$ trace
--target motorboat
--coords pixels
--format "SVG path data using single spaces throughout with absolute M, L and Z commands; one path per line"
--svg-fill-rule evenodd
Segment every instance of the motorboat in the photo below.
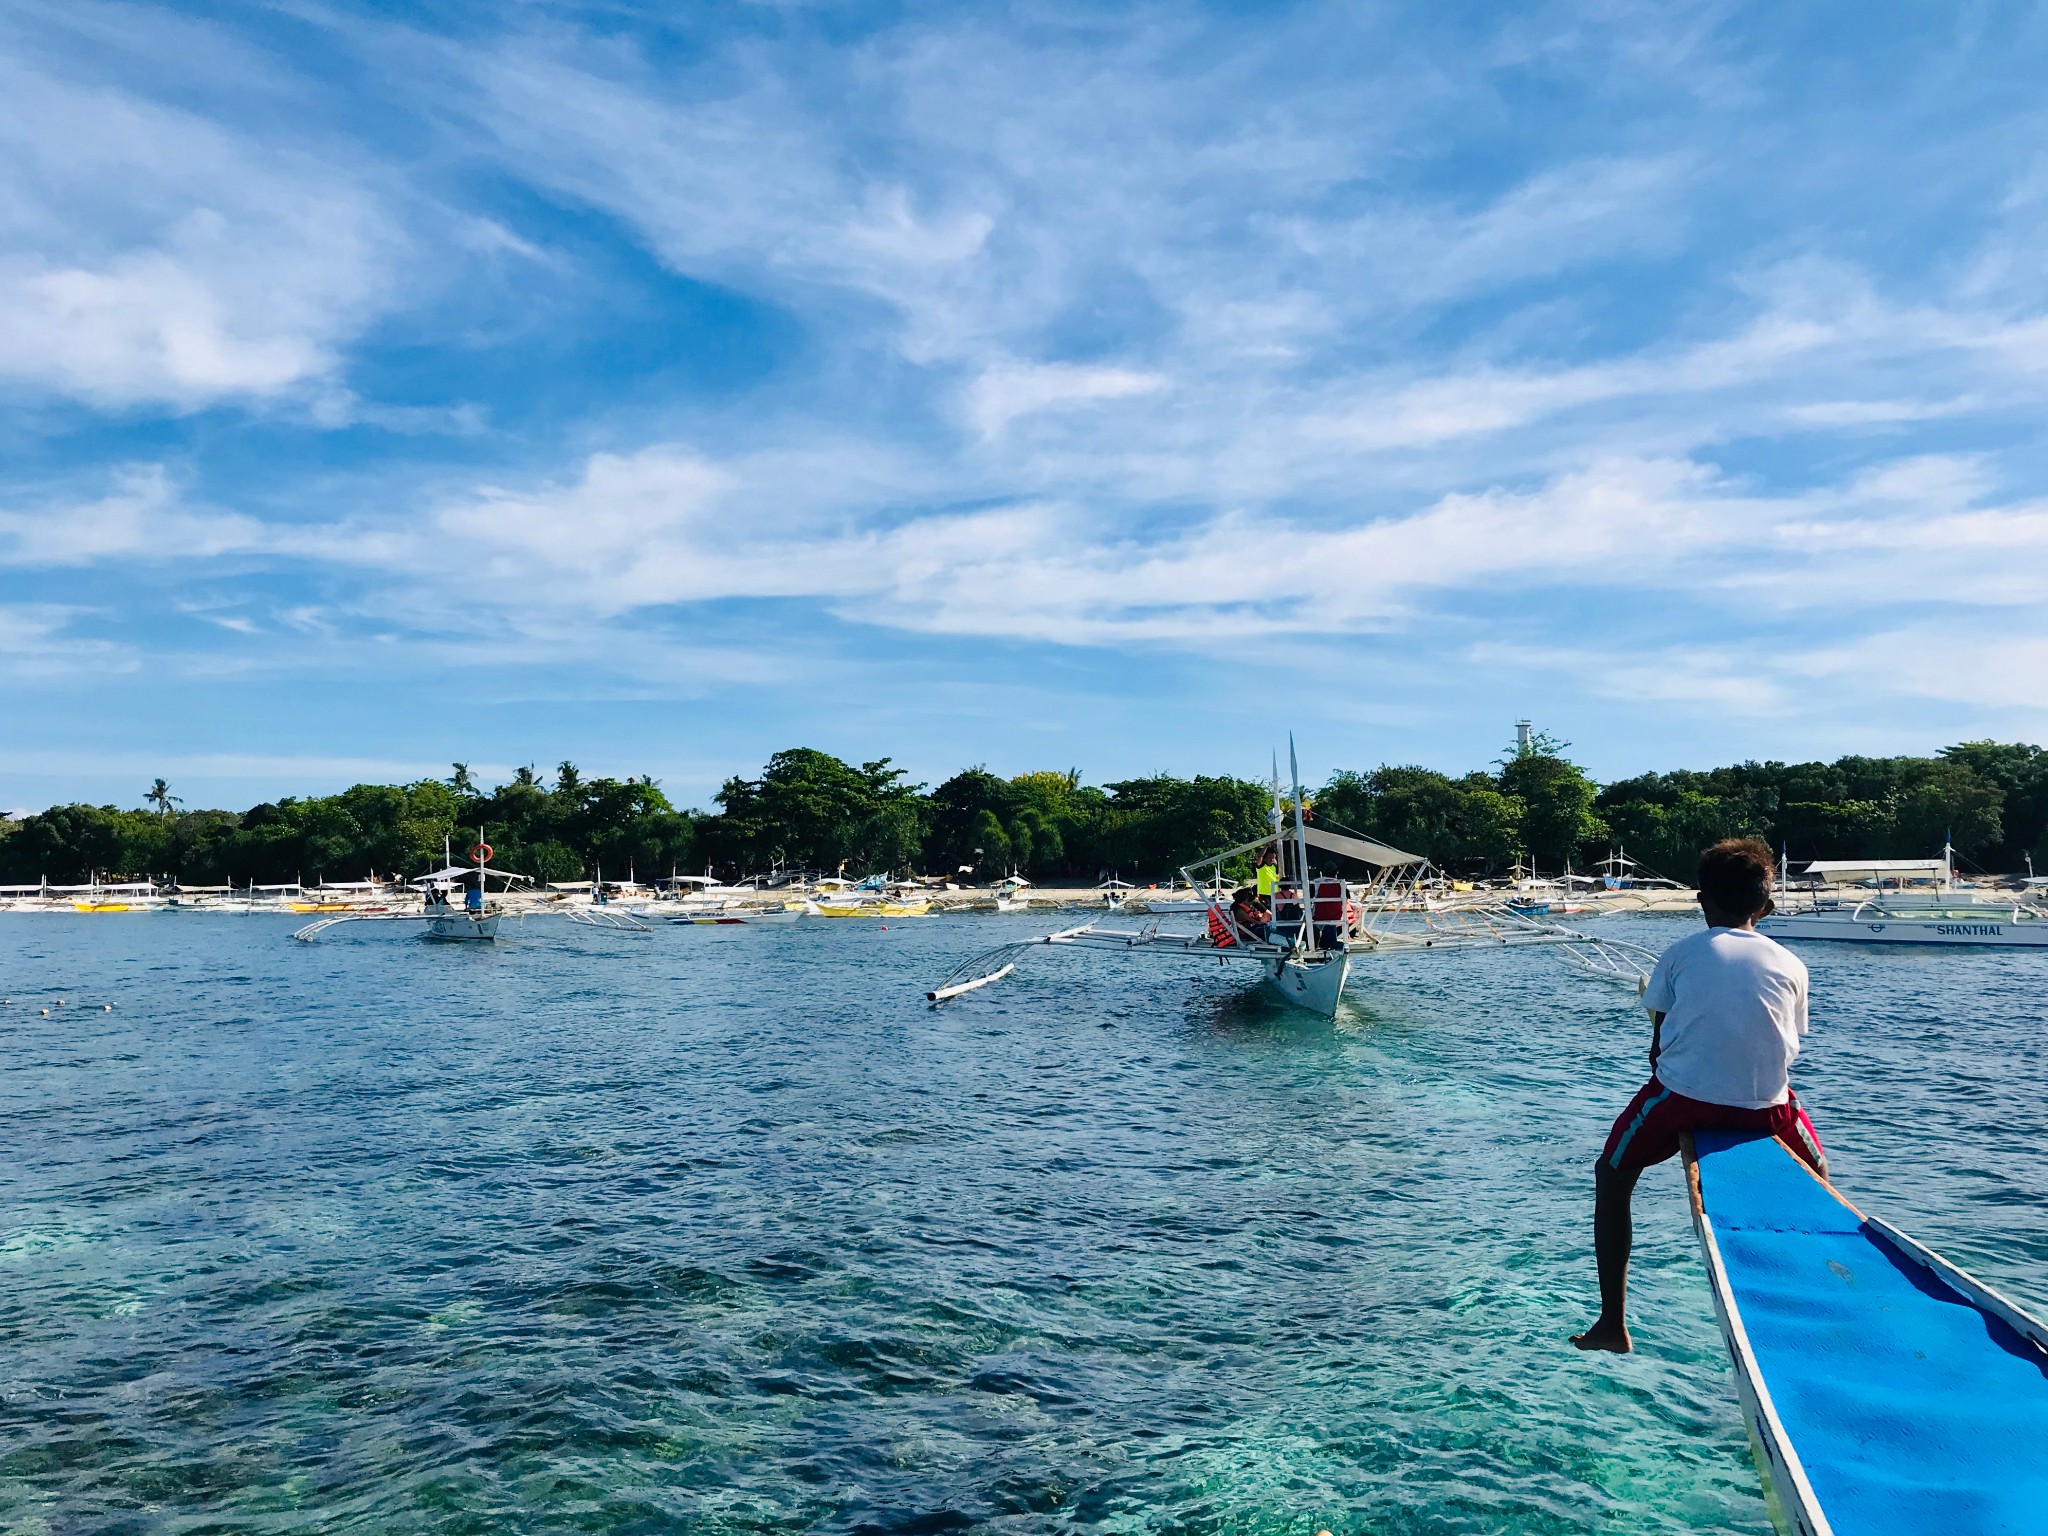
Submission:
M 1814 861 L 1805 868 L 1803 895 L 1794 895 L 1781 857 L 1779 909 L 1758 921 L 1756 930 L 1778 940 L 1932 945 L 1948 947 L 2048 948 L 2048 911 L 2030 893 L 1995 893 L 1961 885 L 1953 878 L 1953 849 L 1947 847 L 1934 859 Z

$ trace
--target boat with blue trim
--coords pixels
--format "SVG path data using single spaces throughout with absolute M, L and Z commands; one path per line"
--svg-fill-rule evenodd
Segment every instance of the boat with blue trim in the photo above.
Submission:
M 1768 1136 L 1701 1131 L 1684 1139 L 1684 1159 L 1695 1224 L 1772 1520 L 1785 1536 L 1946 1535 L 2048 1531 L 2048 1327 L 2006 1297 L 1879 1219 L 1867 1217 L 1782 1143 Z

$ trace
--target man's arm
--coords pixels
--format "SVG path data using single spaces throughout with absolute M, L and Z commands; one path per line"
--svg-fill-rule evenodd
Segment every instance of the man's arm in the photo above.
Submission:
M 1649 1056 L 1650 1074 L 1655 1075 L 1661 1048 L 1661 1026 L 1666 1015 L 1661 1011 L 1651 1010 L 1650 1015 L 1653 1021 L 1653 1033 Z

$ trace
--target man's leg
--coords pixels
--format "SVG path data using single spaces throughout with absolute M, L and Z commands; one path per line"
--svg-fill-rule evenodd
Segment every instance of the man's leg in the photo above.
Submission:
M 1640 1174 L 1639 1167 L 1615 1168 L 1604 1154 L 1597 1164 L 1594 1227 L 1596 1261 L 1601 1301 L 1600 1317 L 1584 1332 L 1570 1339 L 1581 1350 L 1631 1351 L 1632 1343 L 1626 1324 L 1627 1273 L 1632 1247 L 1632 1193 Z
M 1787 1103 L 1773 1112 L 1772 1132 L 1796 1154 L 1809 1164 L 1824 1180 L 1828 1177 L 1828 1165 L 1826 1155 L 1817 1133 L 1796 1095 L 1788 1093 Z

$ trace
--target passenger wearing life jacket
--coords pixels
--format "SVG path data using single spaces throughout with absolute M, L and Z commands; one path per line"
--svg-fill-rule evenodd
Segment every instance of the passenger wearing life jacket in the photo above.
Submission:
M 1253 888 L 1247 887 L 1238 889 L 1234 896 L 1231 912 L 1232 921 L 1241 934 L 1265 943 L 1270 930 L 1270 913 L 1262 907 Z

